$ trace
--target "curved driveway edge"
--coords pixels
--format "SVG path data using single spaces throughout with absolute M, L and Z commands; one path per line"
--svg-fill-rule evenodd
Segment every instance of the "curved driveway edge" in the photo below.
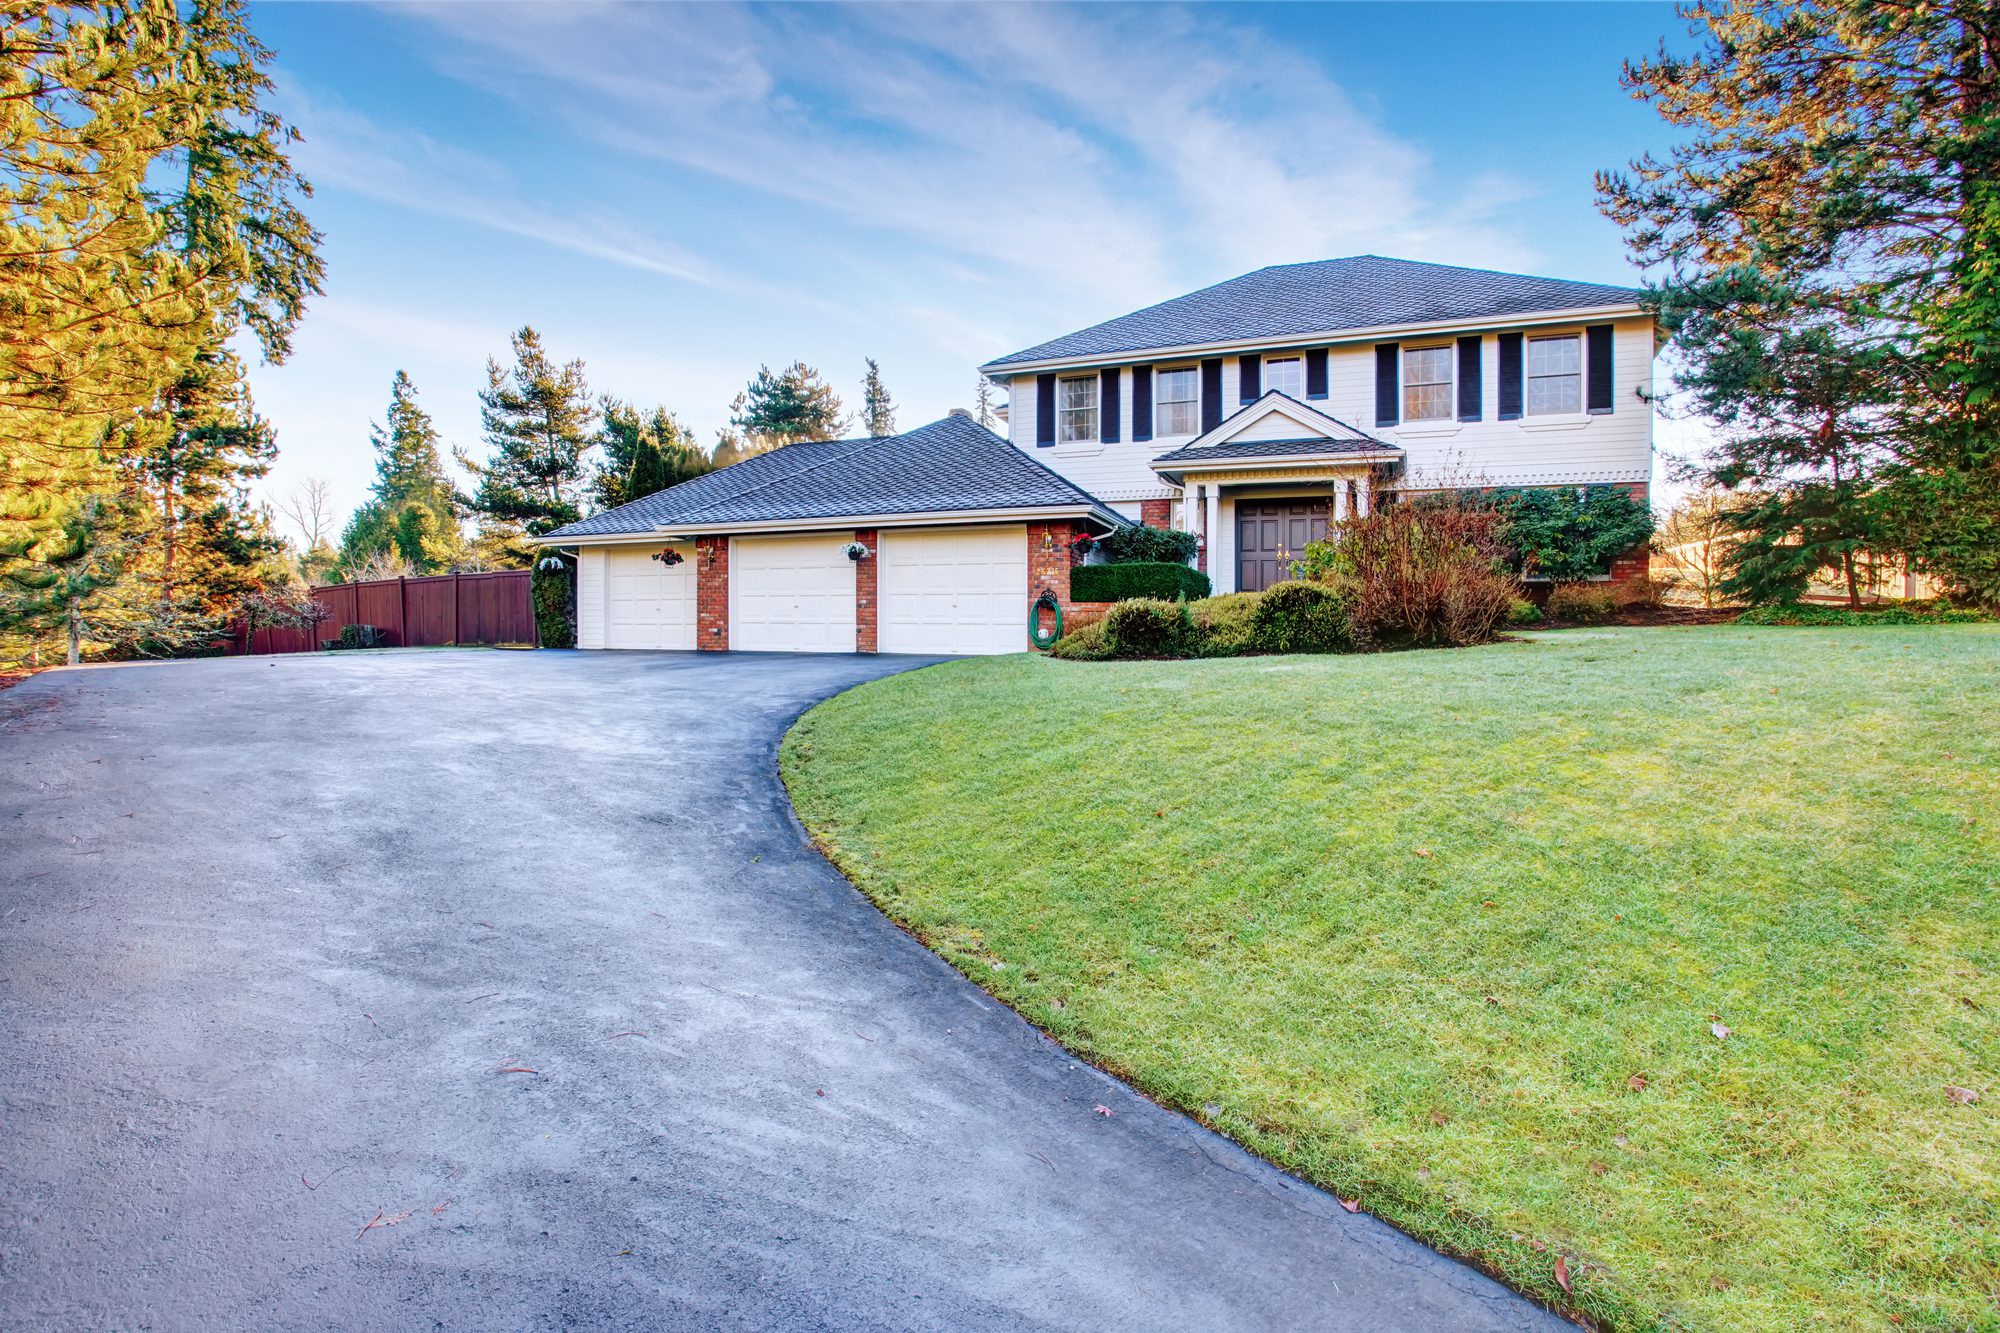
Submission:
M 922 659 L 419 651 L 200 662 L 52 673 L 0 694 L 0 1113 L 0 1325 L 50 1327 L 435 1327 L 1516 1329 L 1568 1327 L 1549 1313 L 1082 1065 L 898 929 L 802 840 L 776 773 L 775 747 L 788 721 L 816 700 Z

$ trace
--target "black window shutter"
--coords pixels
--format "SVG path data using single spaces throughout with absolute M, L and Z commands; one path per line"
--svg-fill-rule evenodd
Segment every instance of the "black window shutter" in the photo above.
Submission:
M 1395 426 L 1400 420 L 1398 397 L 1400 377 L 1399 356 L 1401 347 L 1396 343 L 1376 344 L 1376 427 Z
M 1308 349 L 1305 355 L 1305 374 L 1306 394 L 1309 399 L 1324 399 L 1328 397 L 1328 350 L 1323 348 Z
M 1149 366 L 1135 367 L 1132 392 L 1133 408 L 1132 438 L 1135 442 L 1150 441 L 1153 437 L 1153 409 L 1152 404 L 1153 368 Z
M 1121 439 L 1120 368 L 1106 368 L 1100 372 L 1100 422 L 1099 437 L 1101 442 L 1116 443 Z
M 1523 333 L 1516 332 L 1498 334 L 1498 385 L 1497 416 L 1498 420 L 1517 420 L 1522 417 L 1524 396 Z
M 1050 372 L 1037 376 L 1036 423 L 1036 443 L 1038 447 L 1052 446 L 1055 441 L 1055 428 L 1056 376 Z
M 1586 408 L 1590 414 L 1610 414 L 1613 410 L 1614 377 L 1613 372 L 1613 327 L 1609 325 L 1593 325 L 1586 328 Z
M 1457 339 L 1458 364 L 1458 419 L 1462 422 L 1475 422 L 1481 420 L 1483 411 L 1482 394 L 1482 336 L 1466 336 Z
M 1261 357 L 1247 355 L 1239 357 L 1239 402 L 1246 403 L 1254 401 L 1261 396 Z
M 1201 426 L 1204 433 L 1217 427 L 1222 419 L 1222 381 L 1223 361 L 1219 358 L 1202 361 L 1201 366 Z

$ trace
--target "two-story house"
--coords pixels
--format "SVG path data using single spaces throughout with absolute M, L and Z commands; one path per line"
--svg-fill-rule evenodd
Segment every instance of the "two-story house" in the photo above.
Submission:
M 1279 579 L 1300 549 L 1348 511 L 1364 512 L 1377 494 L 1452 487 L 1621 484 L 1644 499 L 1652 468 L 1651 364 L 1656 348 L 1655 325 L 1632 289 L 1369 256 L 1266 268 L 998 358 L 981 371 L 1012 389 L 1007 422 L 1012 442 L 1127 517 L 1195 532 L 1216 591 L 1258 590 Z
M 1364 512 L 1386 493 L 1450 487 L 1621 484 L 1644 496 L 1651 470 L 1653 323 L 1629 289 L 1365 256 L 1264 269 L 1000 358 L 981 369 L 1011 389 L 1005 440 L 961 413 L 896 436 L 792 444 L 569 525 L 540 540 L 575 558 L 579 647 L 819 652 L 1004 653 L 1024 649 L 1036 598 L 1069 604 L 1073 536 L 1136 520 L 1194 531 L 1217 591 L 1258 590 L 1284 577 L 1291 559 L 1344 515 Z

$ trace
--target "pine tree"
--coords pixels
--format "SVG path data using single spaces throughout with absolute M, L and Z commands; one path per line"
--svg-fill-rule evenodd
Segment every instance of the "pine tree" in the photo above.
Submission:
M 883 437 L 895 434 L 894 404 L 881 378 L 877 362 L 872 358 L 865 358 L 866 370 L 863 383 L 863 425 L 871 437 Z
M 371 426 L 371 444 L 376 454 L 376 476 L 368 501 L 355 511 L 343 536 L 340 561 L 344 569 L 357 570 L 380 553 L 391 552 L 416 574 L 433 574 L 451 569 L 464 552 L 455 488 L 442 463 L 439 437 L 428 414 L 417 403 L 416 390 L 406 374 L 399 370 L 392 381 L 392 396 L 384 426 Z
M 273 362 L 283 359 L 306 298 L 320 290 L 319 239 L 297 204 L 311 193 L 285 156 L 294 131 L 260 104 L 272 85 L 264 70 L 271 54 L 249 33 L 241 0 L 106 3 L 9 6 L 0 54 L 0 198 L 9 226 L 0 229 L 0 308 L 7 312 L 8 337 L 0 342 L 0 434 L 10 465 L 0 477 L 0 627 L 25 614 L 80 534 L 103 534 L 120 480 L 117 459 L 103 447 L 110 428 L 161 405 L 161 396 L 208 350 L 247 328 Z M 123 563 L 108 552 L 94 563 L 111 570 Z
M 1698 5 L 1688 11 L 1708 38 L 1698 54 L 1627 64 L 1625 83 L 1688 136 L 1667 162 L 1642 157 L 1628 174 L 1600 173 L 1599 196 L 1641 264 L 1667 275 L 1652 297 L 1688 368 L 1679 377 L 1726 429 L 1718 454 L 1703 467 L 1705 481 L 1752 486 L 1757 497 L 1732 511 L 1746 540 L 1731 547 L 1740 590 L 1782 593 L 1823 570 L 1854 579 L 1856 551 L 1908 552 L 1916 565 L 1972 595 L 2000 602 L 2000 340 L 2000 268 L 1990 257 L 2000 249 L 2000 28 L 1990 4 L 1964 0 L 1915 5 L 1825 0 L 1792 6 Z
M 607 396 L 602 402 L 603 422 L 598 438 L 602 456 L 593 482 L 599 504 L 606 508 L 619 506 L 704 474 L 716 466 L 681 422 L 664 407 L 655 407 L 649 416 L 642 417 L 637 408 Z
M 796 361 L 776 376 L 765 366 L 732 403 L 731 423 L 747 436 L 753 452 L 790 443 L 836 439 L 845 425 L 842 403 L 817 370 Z
M 982 373 L 977 379 L 974 416 L 978 424 L 990 430 L 996 429 L 997 419 L 993 410 L 991 381 Z
M 558 366 L 548 355 L 536 330 L 525 326 L 511 339 L 515 363 L 510 370 L 489 359 L 487 388 L 480 393 L 481 415 L 489 456 L 481 462 L 458 450 L 455 456 L 477 480 L 476 490 L 462 502 L 482 519 L 482 532 L 489 550 L 510 550 L 520 563 L 528 562 L 529 550 L 515 539 L 522 533 L 537 537 L 582 517 L 588 476 L 584 457 L 596 440 L 590 427 L 598 415 L 579 359 Z
M 725 427 L 718 429 L 716 442 L 710 453 L 711 466 L 717 470 L 778 447 L 775 442 L 762 442 L 746 438 L 736 431 Z

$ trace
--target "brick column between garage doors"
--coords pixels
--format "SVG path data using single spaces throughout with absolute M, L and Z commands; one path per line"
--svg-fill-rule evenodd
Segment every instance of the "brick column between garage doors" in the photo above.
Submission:
M 729 538 L 725 536 L 698 536 L 696 540 L 697 584 L 697 649 L 705 651 L 727 651 L 729 643 Z
M 871 653 L 878 651 L 878 581 L 879 535 L 876 529 L 855 529 L 854 540 L 868 548 L 870 553 L 856 562 L 856 652 Z

